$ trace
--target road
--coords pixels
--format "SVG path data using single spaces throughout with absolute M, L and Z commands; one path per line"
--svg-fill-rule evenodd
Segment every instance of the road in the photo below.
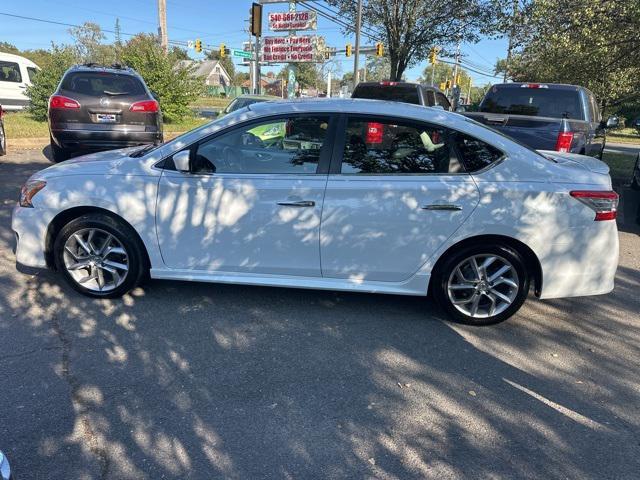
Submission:
M 10 458 L 20 479 L 94 479 L 417 478 L 637 479 L 640 465 L 640 236 L 631 211 L 620 226 L 621 256 L 615 292 L 605 296 L 547 301 L 530 299 L 518 315 L 497 327 L 473 328 L 447 323 L 429 301 L 419 298 L 206 284 L 152 281 L 121 300 L 92 300 L 75 293 L 50 271 L 27 276 L 15 270 L 9 217 L 21 184 L 33 172 L 49 164 L 39 151 L 23 151 L 0 158 L 0 446 Z M 624 200 L 629 209 L 638 204 L 635 191 L 623 190 Z

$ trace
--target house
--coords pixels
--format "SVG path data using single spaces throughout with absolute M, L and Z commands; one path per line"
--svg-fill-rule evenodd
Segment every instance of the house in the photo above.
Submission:
M 200 61 L 188 60 L 181 60 L 178 64 L 182 67 L 193 68 L 193 76 L 204 77 L 206 86 L 217 87 L 229 87 L 232 83 L 232 79 L 222 64 L 216 60 L 204 60 Z

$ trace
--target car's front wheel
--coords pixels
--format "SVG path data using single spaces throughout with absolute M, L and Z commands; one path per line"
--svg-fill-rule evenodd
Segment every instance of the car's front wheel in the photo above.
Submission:
M 501 322 L 513 315 L 522 305 L 528 294 L 530 280 L 524 259 L 517 251 L 507 246 L 497 245 L 493 246 L 473 246 L 462 249 L 448 256 L 434 273 L 433 292 L 439 304 L 452 320 L 471 325 L 487 325 Z
M 131 227 L 119 220 L 107 215 L 97 213 L 84 215 L 69 222 L 60 231 L 56 238 L 53 249 L 56 268 L 73 288 L 85 295 L 102 298 L 111 298 L 121 296 L 136 286 L 145 270 L 143 247 Z

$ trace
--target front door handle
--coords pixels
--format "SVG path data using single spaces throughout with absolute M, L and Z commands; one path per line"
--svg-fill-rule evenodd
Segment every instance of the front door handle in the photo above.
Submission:
M 423 210 L 435 210 L 454 211 L 458 211 L 462 210 L 462 206 L 458 205 L 450 204 L 430 204 L 422 207 Z
M 281 202 L 277 202 L 277 204 L 282 206 L 303 207 L 311 207 L 315 206 L 315 202 L 313 201 L 283 201 Z

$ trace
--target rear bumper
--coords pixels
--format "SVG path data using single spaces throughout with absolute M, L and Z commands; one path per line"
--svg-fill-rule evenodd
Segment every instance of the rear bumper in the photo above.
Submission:
M 125 129 L 113 130 L 58 130 L 51 128 L 51 135 L 54 141 L 59 147 L 67 149 L 100 148 L 116 148 L 141 145 L 145 144 L 162 142 L 163 137 L 162 132 L 155 129 L 151 131 L 130 131 Z

